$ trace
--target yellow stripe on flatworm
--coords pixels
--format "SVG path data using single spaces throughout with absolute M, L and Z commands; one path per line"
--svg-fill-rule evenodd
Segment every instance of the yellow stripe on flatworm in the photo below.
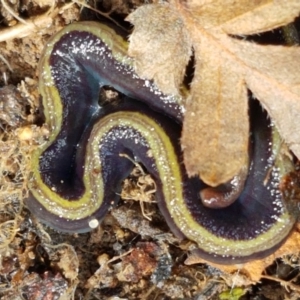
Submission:
M 97 150 L 100 141 L 105 132 L 116 125 L 131 126 L 140 132 L 147 141 L 152 154 L 157 166 L 162 183 L 163 193 L 167 206 L 168 210 L 177 226 L 183 233 L 186 237 L 194 241 L 203 249 L 208 252 L 212 252 L 221 255 L 225 254 L 230 255 L 238 255 L 245 256 L 250 255 L 257 251 L 261 248 L 266 249 L 266 245 L 271 248 L 279 243 L 282 239 L 282 236 L 287 234 L 293 226 L 289 213 L 283 214 L 279 220 L 266 232 L 259 235 L 256 239 L 244 241 L 235 241 L 217 237 L 196 222 L 193 218 L 190 211 L 187 206 L 183 197 L 182 180 L 178 159 L 171 142 L 169 138 L 166 134 L 155 122 L 144 115 L 137 113 L 119 112 L 107 117 L 94 128 L 95 138 L 92 134 L 93 143 L 93 147 Z M 103 132 L 96 138 L 96 132 Z M 89 154 L 88 157 L 93 157 Z
M 140 114 L 120 113 L 113 115 L 117 122 L 121 122 L 122 125 L 127 126 L 133 125 L 133 127 L 141 132 L 147 141 L 151 150 L 157 166 L 162 183 L 163 193 L 167 206 L 168 210 L 177 226 L 184 234 L 188 238 L 196 242 L 200 248 L 206 251 L 221 255 L 236 255 L 245 256 L 250 255 L 262 249 L 270 248 L 278 244 L 282 239 L 291 229 L 294 223 L 287 211 L 282 215 L 269 230 L 252 240 L 239 241 L 227 240 L 216 236 L 208 231 L 194 220 L 187 206 L 183 197 L 182 184 L 182 179 L 176 155 L 171 142 L 165 132 L 150 119 Z M 116 121 L 108 117 L 107 120 L 113 125 Z M 276 157 L 279 157 L 279 149 L 274 149 Z M 126 122 L 122 119 L 128 114 L 128 119 Z M 96 148 L 99 141 L 96 141 Z M 106 129 L 102 129 L 104 133 Z M 152 128 L 149 132 L 149 127 Z
M 282 237 L 287 235 L 293 227 L 295 221 L 291 215 L 285 207 L 283 207 L 284 212 L 266 232 L 258 234 L 257 238 L 246 240 L 231 240 L 216 236 L 210 233 L 193 219 L 188 209 L 184 204 L 183 200 L 180 198 L 171 205 L 168 202 L 168 209 L 174 220 L 177 225 L 187 238 L 196 242 L 199 246 L 199 248 L 209 253 L 213 253 L 219 255 L 242 256 L 248 256 L 271 248 L 277 245 L 282 241 Z M 280 174 L 286 174 L 294 169 L 289 157 L 285 156 L 282 152 L 281 146 L 279 133 L 274 127 L 272 133 L 272 146 L 271 150 L 274 157 L 275 158 L 273 166 L 279 169 Z M 236 216 L 227 216 L 233 218 Z
M 180 170 L 175 151 L 169 138 L 157 123 L 143 114 L 130 112 L 117 112 L 103 118 L 95 124 L 89 138 L 90 142 L 87 147 L 84 170 L 83 183 L 84 181 L 85 191 L 81 198 L 68 201 L 58 195 L 49 187 L 43 183 L 40 176 L 33 177 L 33 185 L 32 193 L 45 208 L 53 214 L 71 219 L 80 219 L 89 216 L 99 208 L 103 200 L 103 184 L 100 171 L 102 166 L 99 155 L 99 144 L 101 147 L 101 141 L 109 131 L 118 126 L 132 128 L 140 133 L 147 142 L 154 158 L 157 162 L 157 167 L 163 183 L 163 192 L 167 199 L 171 199 L 178 196 L 181 191 L 181 179 Z M 35 163 L 35 174 L 38 174 L 38 159 Z
M 99 156 L 99 146 L 106 133 L 116 126 L 131 127 L 140 132 L 149 145 L 153 159 L 155 160 L 162 183 L 163 192 L 168 210 L 176 224 L 184 234 L 188 238 L 196 242 L 200 248 L 206 251 L 221 255 L 234 255 L 245 256 L 250 255 L 262 249 L 271 248 L 281 241 L 281 237 L 289 232 L 293 225 L 289 214 L 285 212 L 277 222 L 266 232 L 261 234 L 256 238 L 252 240 L 236 241 L 220 238 L 212 234 L 195 221 L 184 201 L 182 187 L 182 181 L 178 159 L 171 142 L 169 138 L 157 123 L 143 114 L 128 112 L 118 112 L 105 117 L 97 123 L 94 127 L 90 138 L 91 142 L 88 146 L 86 154 L 84 178 L 83 179 L 86 190 L 82 198 L 71 202 L 65 200 L 57 195 L 40 181 L 36 183 L 40 190 L 35 192 L 35 196 L 47 210 L 54 214 L 63 216 L 70 219 L 78 219 L 86 217 L 90 215 L 98 209 L 102 202 L 103 196 L 103 182 L 98 171 L 101 170 L 101 162 Z
M 75 23 L 68 26 L 53 36 L 48 42 L 40 61 L 39 66 L 40 77 L 39 86 L 39 90 L 42 97 L 45 118 L 45 122 L 48 126 L 51 133 L 47 142 L 42 145 L 33 153 L 31 162 L 33 178 L 30 184 L 32 188 L 30 188 L 34 196 L 42 202 L 46 203 L 46 207 L 50 207 L 55 206 L 55 203 L 60 203 L 58 208 L 56 208 L 57 214 L 63 216 L 64 211 L 62 207 L 68 207 L 68 209 L 76 209 L 84 203 L 88 203 L 89 196 L 85 195 L 80 205 L 76 200 L 71 204 L 67 204 L 63 199 L 59 197 L 46 186 L 44 184 L 39 171 L 39 160 L 44 151 L 55 141 L 61 129 L 63 114 L 63 108 L 59 92 L 54 82 L 51 72 L 51 67 L 49 61 L 55 45 L 62 37 L 64 35 L 73 31 L 87 31 L 96 36 L 104 42 L 112 52 L 114 59 L 118 60 L 123 64 L 131 65 L 131 60 L 126 56 L 127 50 L 127 43 L 121 36 L 117 35 L 113 29 L 103 24 L 99 24 L 94 22 L 83 22 L 81 23 Z M 76 213 L 72 214 L 76 216 Z
M 73 31 L 81 31 L 88 32 L 96 36 L 105 43 L 112 52 L 114 58 L 123 64 L 130 65 L 132 64 L 132 60 L 126 55 L 128 46 L 128 43 L 121 36 L 117 35 L 113 29 L 103 24 L 92 22 L 73 23 L 69 25 L 56 34 L 48 41 L 47 46 L 41 56 L 41 60 L 39 64 L 40 79 L 39 82 L 39 90 L 43 100 L 43 104 L 46 123 L 51 131 L 51 135 L 49 138 L 49 143 L 41 148 L 41 153 L 49 146 L 51 142 L 55 140 L 61 128 L 63 114 L 61 101 L 58 89 L 56 87 L 51 72 L 51 68 L 49 60 L 55 45 L 64 35 Z
M 136 130 L 140 131 L 149 144 L 154 158 L 157 162 L 158 169 L 163 186 L 163 192 L 168 210 L 177 226 L 186 237 L 196 242 L 204 251 L 220 255 L 247 256 L 260 251 L 275 246 L 289 232 L 293 225 L 293 221 L 288 213 L 284 213 L 268 231 L 260 234 L 255 239 L 242 241 L 234 241 L 217 237 L 194 221 L 183 198 L 181 178 L 179 164 L 171 142 L 168 137 L 155 122 L 143 115 L 136 113 L 128 118 L 127 112 L 116 113 L 101 120 L 93 131 L 94 140 L 88 147 L 86 158 L 84 178 L 85 192 L 81 198 L 70 202 L 62 198 L 42 182 L 39 170 L 39 159 L 42 154 L 56 138 L 61 128 L 62 118 L 62 107 L 60 97 L 53 80 L 49 63 L 49 58 L 57 41 L 66 33 L 81 29 L 81 24 L 73 24 L 54 36 L 49 43 L 40 65 L 41 78 L 40 89 L 43 99 L 46 121 L 51 131 L 50 140 L 34 153 L 32 161 L 33 178 L 31 184 L 31 190 L 35 198 L 49 211 L 56 215 L 71 219 L 79 219 L 89 216 L 103 203 L 103 183 L 99 173 L 92 170 L 101 170 L 101 162 L 98 157 L 99 142 L 108 130 L 118 124 L 122 119 L 122 125 L 133 126 Z M 109 45 L 116 59 L 123 63 L 130 63 L 125 54 L 126 42 L 111 29 L 104 25 L 96 26 L 91 22 L 88 31 L 100 38 Z M 83 31 L 87 31 L 86 26 Z M 154 129 L 149 131 L 149 127 Z

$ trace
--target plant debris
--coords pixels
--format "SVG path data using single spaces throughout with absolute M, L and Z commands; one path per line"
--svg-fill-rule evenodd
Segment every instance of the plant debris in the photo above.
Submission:
M 248 101 L 248 88 L 267 111 L 278 129 L 283 139 L 296 156 L 300 159 L 300 126 L 298 120 L 300 112 L 300 95 L 298 74 L 300 67 L 300 47 L 261 45 L 246 40 L 246 36 L 265 32 L 294 21 L 300 12 L 300 4 L 298 0 L 259 1 L 207 0 L 199 1 L 189 0 L 185 2 L 174 0 L 169 2 L 157 3 L 142 6 L 128 16 L 127 20 L 134 24 L 135 28 L 130 38 L 129 55 L 134 57 L 137 71 L 140 75 L 154 80 L 165 93 L 179 94 L 183 77 L 192 47 L 194 52 L 195 69 L 190 91 L 190 95 L 185 104 L 186 110 L 181 141 L 184 152 L 184 162 L 190 176 L 199 174 L 201 179 L 210 186 L 216 186 L 230 180 L 247 164 L 249 132 Z

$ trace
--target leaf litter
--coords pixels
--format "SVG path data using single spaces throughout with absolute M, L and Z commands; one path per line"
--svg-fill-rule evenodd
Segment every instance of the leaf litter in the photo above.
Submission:
M 130 37 L 129 55 L 134 57 L 137 70 L 139 74 L 155 81 L 161 90 L 167 93 L 179 94 L 186 66 L 193 48 L 195 60 L 195 70 L 190 89 L 190 94 L 185 103 L 186 110 L 181 141 L 184 152 L 184 160 L 189 176 L 199 175 L 202 180 L 213 187 L 228 181 L 240 171 L 247 162 L 249 135 L 248 102 L 248 88 L 267 111 L 277 127 L 282 138 L 297 157 L 300 158 L 300 124 L 297 119 L 300 114 L 300 89 L 299 85 L 300 51 L 299 46 L 284 46 L 260 45 L 244 39 L 245 35 L 253 35 L 274 29 L 294 21 L 300 11 L 300 2 L 296 0 L 279 0 L 275 1 L 263 0 L 254 1 L 214 0 L 198 0 L 181 1 L 173 0 L 169 3 L 163 2 L 141 6 L 126 18 L 135 26 L 133 33 Z

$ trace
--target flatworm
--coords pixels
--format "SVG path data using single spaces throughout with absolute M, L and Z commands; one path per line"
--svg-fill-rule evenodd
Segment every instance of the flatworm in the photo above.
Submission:
M 54 36 L 46 46 L 40 62 L 40 89 L 45 120 L 51 131 L 48 141 L 33 153 L 32 162 L 32 174 L 29 187 L 31 194 L 26 203 L 29 208 L 39 219 L 57 230 L 71 232 L 86 232 L 97 226 L 110 208 L 118 202 L 121 181 L 128 175 L 133 166 L 131 161 L 119 155 L 125 153 L 141 162 L 156 181 L 158 206 L 173 233 L 181 238 L 185 237 L 195 242 L 198 248 L 198 254 L 208 260 L 225 264 L 243 262 L 268 255 L 282 244 L 293 227 L 295 219 L 287 210 L 279 187 L 282 176 L 294 169 L 293 165 L 280 151 L 280 140 L 274 127 L 269 122 L 266 115 L 255 101 L 251 99 L 251 136 L 248 175 L 244 177 L 244 187 L 239 196 L 226 207 L 215 209 L 202 204 L 199 193 L 208 187 L 197 178 L 188 178 L 186 174 L 179 143 L 181 126 L 184 110 L 181 99 L 163 94 L 152 82 L 141 78 L 136 74 L 131 66 L 131 61 L 126 55 L 126 41 L 113 30 L 107 26 L 91 22 L 82 22 L 68 26 Z M 99 105 L 99 90 L 104 86 L 110 86 L 123 95 L 118 105 Z M 214 190 L 210 190 L 210 195 L 214 195 Z

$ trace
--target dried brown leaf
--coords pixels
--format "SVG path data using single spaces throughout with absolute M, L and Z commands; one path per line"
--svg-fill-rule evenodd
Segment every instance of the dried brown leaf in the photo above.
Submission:
M 274 1 L 270 0 L 255 0 L 257 1 L 241 0 L 238 1 L 234 0 L 215 0 L 211 1 L 207 0 L 188 0 L 187 5 L 188 9 L 192 12 L 193 18 L 197 19 L 197 23 L 203 28 L 207 30 L 217 27 L 220 25 L 227 24 L 227 22 L 231 22 L 237 19 L 243 18 L 245 14 L 259 8 L 263 7 L 269 3 Z
M 183 127 L 182 142 L 185 164 L 190 175 L 198 174 L 207 183 L 214 186 L 229 180 L 247 163 L 248 135 L 249 129 L 247 111 L 247 88 L 249 88 L 267 110 L 283 137 L 297 157 L 300 158 L 300 129 L 296 117 L 300 114 L 299 83 L 298 76 L 300 60 L 300 47 L 263 46 L 232 37 L 232 36 L 257 33 L 276 28 L 292 21 L 300 13 L 300 0 L 258 0 L 254 1 L 240 0 L 190 0 L 183 4 L 178 1 L 173 0 L 171 5 L 163 4 L 147 5 L 148 15 L 143 13 L 143 27 L 148 29 L 140 32 L 147 41 L 147 45 L 151 44 L 150 38 L 155 39 L 155 48 L 147 49 L 147 53 L 163 52 L 165 61 L 162 66 L 162 60 L 151 59 L 148 53 L 145 58 L 152 70 L 157 70 L 160 74 L 152 72 L 150 77 L 146 72 L 141 75 L 158 80 L 170 77 L 171 68 L 164 67 L 175 62 L 183 49 L 190 49 L 191 43 L 194 49 L 196 65 L 194 77 L 191 87 L 191 93 L 186 105 L 186 113 Z M 161 32 L 167 32 L 167 35 L 178 36 L 178 26 L 174 26 L 177 30 L 171 29 L 176 20 L 180 20 L 180 30 L 188 40 L 185 46 L 180 45 L 181 52 L 177 48 L 180 43 L 174 39 L 172 46 L 168 46 L 161 38 L 167 38 Z M 186 57 L 176 67 L 177 74 L 184 74 Z M 169 92 L 178 86 L 180 75 L 169 90 L 160 85 L 164 92 Z M 131 47 L 131 53 L 135 52 L 137 41 Z M 139 25 L 137 21 L 129 18 L 136 26 L 137 32 Z M 139 48 L 143 48 L 143 41 L 141 38 Z M 141 55 L 137 64 L 143 64 Z M 181 43 L 186 43 L 182 38 Z
M 228 38 L 228 46 L 232 52 L 236 56 L 236 60 L 241 66 L 241 72 L 245 73 L 245 80 L 248 87 L 260 101 L 262 105 L 268 112 L 288 146 L 299 159 L 300 156 L 300 138 L 299 140 L 300 124 L 298 121 L 300 110 L 300 80 L 299 76 L 300 64 L 300 47 L 263 46 L 248 42 L 235 40 Z
M 218 0 L 212 1 L 202 0 L 189 0 L 187 6 L 193 12 L 193 16 L 197 21 L 200 26 L 208 30 L 212 29 L 221 31 L 231 34 L 239 35 L 259 33 L 261 32 L 268 31 L 291 22 L 299 15 L 300 3 L 298 0 L 258 0 L 254 1 L 244 0 Z
M 299 15 L 300 7 L 300 0 L 268 0 L 266 1 L 247 1 L 257 5 L 252 9 L 241 15 L 227 22 L 220 26 L 220 30 L 224 30 L 226 32 L 230 34 L 237 35 L 246 35 L 258 33 L 271 30 L 287 24 L 292 22 Z M 243 2 L 247 2 L 246 0 Z
M 135 58 L 135 68 L 140 76 L 150 79 L 154 79 L 159 88 L 170 94 L 177 94 L 185 73 L 185 67 L 191 55 L 191 42 L 187 31 L 177 11 L 172 8 L 168 3 L 160 4 L 144 5 L 128 16 L 127 20 L 134 24 L 135 28 L 133 33 L 130 37 L 129 55 Z
M 230 64 L 222 64 L 224 57 L 212 57 L 211 52 L 215 50 L 208 47 L 201 47 L 201 45 L 194 45 L 195 49 L 202 59 L 201 63 L 196 64 L 194 79 L 191 88 L 192 97 L 186 104 L 186 111 L 182 143 L 183 147 L 190 142 L 186 140 L 186 132 L 191 132 L 202 133 L 193 135 L 193 145 L 196 144 L 201 150 L 201 155 L 191 147 L 187 147 L 185 151 L 185 157 L 189 158 L 184 162 L 191 176 L 200 173 L 202 179 L 209 185 L 214 186 L 216 182 L 225 181 L 237 174 L 240 170 L 241 166 L 247 164 L 248 150 L 248 135 L 249 129 L 247 91 L 243 76 L 234 70 Z M 233 107 L 238 112 L 239 118 L 233 111 Z M 195 101 L 195 99 L 200 99 L 203 101 Z M 223 161 L 225 155 L 228 159 Z
M 247 105 L 247 93 L 240 94 L 238 75 L 260 101 L 278 127 L 279 132 L 296 156 L 300 157 L 300 147 L 299 124 L 296 119 L 300 112 L 300 91 L 298 71 L 300 67 L 300 47 L 268 46 L 263 46 L 253 43 L 232 38 L 224 34 L 204 35 L 201 30 L 194 29 L 193 36 L 199 35 L 201 42 L 194 44 L 195 51 L 201 58 L 202 65 L 196 65 L 195 78 L 192 84 L 191 94 L 192 99 L 186 106 L 187 111 L 184 126 L 182 141 L 185 153 L 185 164 L 191 176 L 199 172 L 201 178 L 208 184 L 214 186 L 233 177 L 240 169 L 244 160 L 241 150 L 247 151 L 246 142 L 243 149 L 241 135 L 244 134 L 244 143 L 248 135 L 244 127 L 247 117 L 241 107 L 241 101 Z M 211 114 L 210 110 L 218 111 L 218 106 L 211 98 L 219 96 L 213 94 L 217 86 L 228 85 L 229 90 L 223 98 L 224 104 L 228 98 L 228 110 L 221 119 Z M 229 72 L 221 79 L 217 75 L 212 76 L 214 66 L 206 70 L 204 66 L 210 58 L 216 66 L 222 66 Z M 211 140 L 218 138 L 219 148 L 208 142 L 208 138 L 202 128 L 209 129 Z M 220 136 L 217 129 L 220 123 L 224 124 L 224 132 L 228 132 Z M 190 116 L 198 112 L 206 112 L 200 117 L 196 114 L 197 125 Z M 205 118 L 210 120 L 209 128 L 205 122 Z M 236 123 L 236 127 L 231 126 L 234 119 Z M 239 97 L 235 102 L 233 95 Z M 235 141 L 241 141 L 232 146 Z M 202 89 L 207 90 L 203 95 Z M 195 132 L 202 132 L 198 136 Z M 208 55 L 203 55 L 204 50 Z M 199 73 L 198 68 L 203 69 Z M 230 140 L 229 135 L 233 136 Z M 214 128 L 211 124 L 215 124 Z

